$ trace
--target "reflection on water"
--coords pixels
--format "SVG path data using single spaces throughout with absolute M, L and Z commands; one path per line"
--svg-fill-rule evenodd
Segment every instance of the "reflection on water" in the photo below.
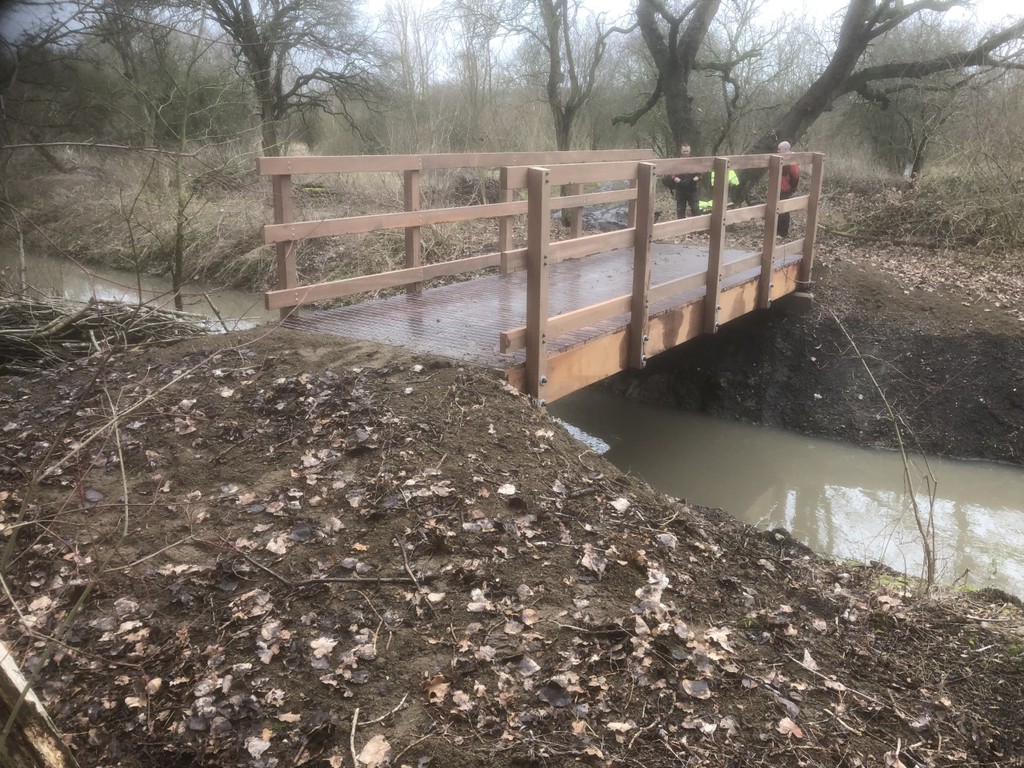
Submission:
M 102 268 L 80 266 L 70 261 L 31 253 L 26 260 L 26 284 L 40 294 L 86 302 L 91 296 L 101 300 L 120 301 L 135 303 L 141 298 L 143 302 L 173 307 L 169 279 Z M 191 282 L 186 286 L 183 294 L 185 311 L 216 319 L 218 314 L 229 329 L 250 327 L 278 317 L 265 310 L 262 296 L 236 290 L 228 290 Z M 0 246 L 0 285 L 13 286 L 19 284 L 17 250 L 8 246 Z
M 820 553 L 864 561 L 879 560 L 900 571 L 916 576 L 922 573 L 921 547 L 899 454 L 794 435 L 780 430 L 720 421 L 706 416 L 628 402 L 607 393 L 583 391 L 552 404 L 550 412 L 612 446 L 605 456 L 622 469 L 632 471 L 661 491 L 703 506 L 719 507 L 745 521 L 763 528 L 782 527 Z M 995 586 L 1016 594 L 1024 594 L 1024 469 L 990 463 L 928 459 L 937 484 L 932 505 L 923 482 L 924 463 L 912 473 L 921 507 L 934 510 L 939 578 L 949 584 L 967 572 L 966 583 L 972 586 Z

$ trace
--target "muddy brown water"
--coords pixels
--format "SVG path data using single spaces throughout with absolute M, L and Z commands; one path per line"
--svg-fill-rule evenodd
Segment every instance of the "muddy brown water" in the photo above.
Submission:
M 25 282 L 32 289 L 44 295 L 82 301 L 94 297 L 100 300 L 114 300 L 132 303 L 139 301 L 173 307 L 170 279 L 93 266 L 81 266 L 69 260 L 29 253 L 25 261 Z M 216 321 L 211 327 L 220 327 L 220 320 L 231 330 L 246 328 L 277 318 L 279 314 L 266 312 L 263 297 L 246 291 L 225 289 L 199 283 L 189 283 L 184 290 L 184 310 Z M 20 284 L 18 250 L 9 246 L 0 246 L 0 285 L 13 286 Z
M 658 490 L 701 506 L 718 507 L 761 529 L 785 528 L 797 539 L 821 554 L 864 562 L 881 561 L 900 572 L 919 577 L 922 572 L 922 549 L 900 454 L 802 436 L 772 428 L 752 426 L 668 408 L 635 403 L 604 391 L 582 390 L 549 406 L 549 413 L 598 440 L 591 446 L 620 468 L 641 477 Z M 911 474 L 921 512 L 934 511 L 938 579 L 945 584 L 998 588 L 1017 595 L 1024 595 L 1024 469 L 995 463 L 927 458 L 927 464 L 936 481 L 932 501 L 923 479 L 927 469 L 921 456 L 913 460 Z

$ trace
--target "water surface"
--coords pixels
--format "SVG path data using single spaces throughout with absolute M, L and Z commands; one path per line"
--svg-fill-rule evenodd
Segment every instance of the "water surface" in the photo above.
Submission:
M 730 422 L 668 408 L 637 404 L 605 392 L 584 390 L 554 403 L 549 412 L 610 445 L 604 456 L 621 468 L 636 474 L 661 491 L 699 505 L 722 508 L 742 520 L 766 529 L 782 527 L 819 553 L 862 561 L 881 561 L 899 571 L 916 576 L 922 573 L 922 549 L 900 454 L 801 436 L 775 429 Z M 917 457 L 910 472 L 921 511 L 934 513 L 939 580 L 978 587 L 993 586 L 1024 596 L 1024 469 L 989 462 L 959 461 Z M 934 500 L 929 499 L 924 479 L 928 465 L 936 480 Z

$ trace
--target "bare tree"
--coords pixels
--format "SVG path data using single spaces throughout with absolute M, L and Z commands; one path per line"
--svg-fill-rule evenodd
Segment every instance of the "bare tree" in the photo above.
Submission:
M 633 29 L 606 25 L 603 17 L 590 14 L 580 23 L 582 4 L 576 0 L 533 0 L 528 5 L 535 11 L 538 24 L 520 28 L 539 45 L 546 55 L 545 80 L 545 95 L 554 121 L 556 144 L 559 150 L 570 150 L 572 143 L 573 128 L 581 110 L 591 97 L 597 80 L 598 69 L 607 50 L 608 40 L 612 35 L 625 33 Z
M 772 151 L 780 138 L 796 142 L 822 114 L 831 108 L 836 99 L 844 94 L 855 93 L 872 100 L 880 96 L 879 84 L 899 80 L 918 80 L 942 72 L 965 71 L 971 68 L 992 68 L 1017 66 L 1024 34 L 1024 18 L 987 34 L 973 47 L 925 58 L 891 61 L 857 68 L 870 45 L 882 36 L 891 33 L 909 20 L 926 11 L 940 13 L 968 5 L 964 0 L 918 0 L 911 2 L 896 0 L 851 0 L 844 16 L 834 51 L 826 67 L 799 99 L 752 146 L 753 151 Z
M 654 89 L 645 103 L 633 113 L 615 118 L 618 122 L 626 122 L 633 125 L 664 97 L 667 120 L 675 149 L 684 142 L 698 148 L 702 146 L 699 127 L 695 119 L 689 88 L 690 78 L 696 67 L 698 53 L 723 0 L 693 0 L 685 4 L 681 11 L 675 12 L 661 0 L 638 0 L 637 17 L 642 36 L 657 69 L 657 81 Z
M 348 0 L 201 0 L 234 44 L 236 53 L 250 77 L 259 109 L 263 152 L 268 155 L 280 155 L 279 125 L 286 116 L 297 109 L 319 108 L 328 111 L 337 111 L 348 119 L 346 105 L 351 99 L 370 100 L 373 94 L 378 55 L 371 37 L 361 29 L 355 6 Z

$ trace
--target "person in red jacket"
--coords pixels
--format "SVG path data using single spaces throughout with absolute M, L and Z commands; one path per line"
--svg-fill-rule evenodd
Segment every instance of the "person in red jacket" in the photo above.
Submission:
M 788 199 L 795 195 L 799 181 L 799 166 L 795 164 L 787 164 L 782 167 L 780 194 L 780 199 Z M 788 237 L 790 222 L 790 212 L 785 212 L 778 215 L 777 234 L 781 237 Z M 779 154 L 788 154 L 791 150 L 791 144 L 787 141 L 781 141 L 778 146 Z

